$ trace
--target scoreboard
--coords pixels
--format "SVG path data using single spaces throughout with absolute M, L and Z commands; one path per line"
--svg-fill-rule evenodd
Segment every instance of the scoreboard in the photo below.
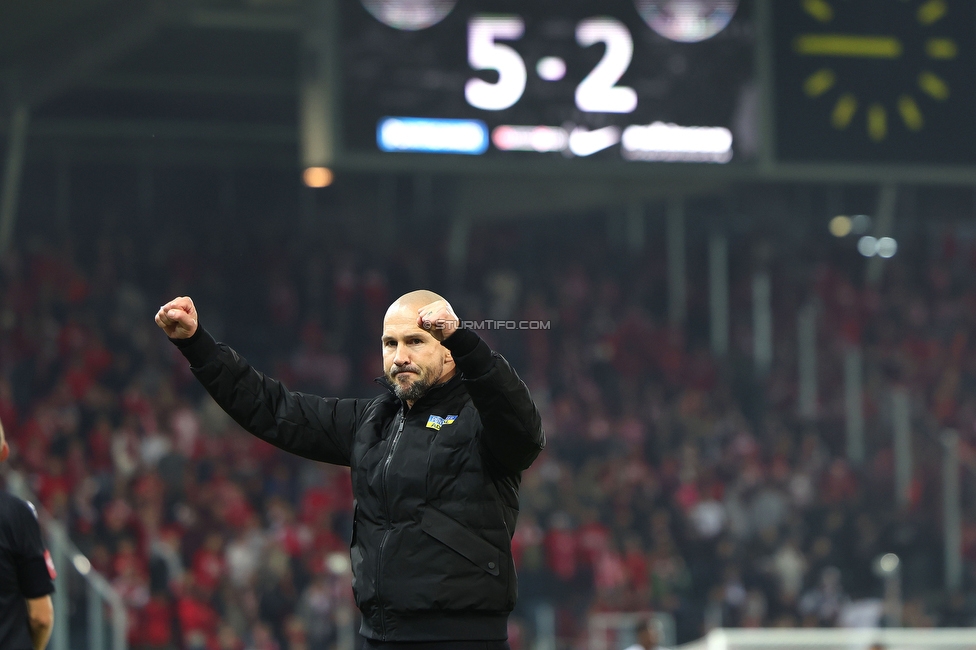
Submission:
M 472 157 L 518 160 L 594 159 L 633 165 L 649 162 L 722 164 L 749 160 L 755 153 L 757 96 L 753 73 L 755 38 L 751 1 L 743 0 L 339 0 L 341 150 L 393 158 L 408 153 L 454 156 L 459 162 Z
M 761 161 L 787 169 L 792 165 L 851 163 L 882 170 L 895 163 L 976 171 L 976 1 L 966 0 L 331 0 L 338 9 L 338 151 L 365 159 L 414 165 L 417 154 L 446 157 L 459 166 L 472 159 L 547 162 L 586 159 L 633 167 L 648 163 L 739 166 Z

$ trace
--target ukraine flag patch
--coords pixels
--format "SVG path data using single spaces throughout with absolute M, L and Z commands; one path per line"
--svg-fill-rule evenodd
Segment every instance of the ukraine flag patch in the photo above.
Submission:
M 457 419 L 458 415 L 449 415 L 442 417 L 434 415 L 430 415 L 426 427 L 437 430 L 441 430 L 442 426 L 452 424 Z

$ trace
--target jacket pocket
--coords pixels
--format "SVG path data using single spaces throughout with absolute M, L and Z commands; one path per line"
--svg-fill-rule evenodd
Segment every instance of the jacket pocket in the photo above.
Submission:
M 424 532 L 451 549 L 491 575 L 498 576 L 500 572 L 500 551 L 491 544 L 450 517 L 431 506 L 427 504 L 421 524 L 421 528 Z

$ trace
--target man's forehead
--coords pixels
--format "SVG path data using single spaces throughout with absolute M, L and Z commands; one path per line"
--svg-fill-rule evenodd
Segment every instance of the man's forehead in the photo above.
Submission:
M 395 338 L 407 335 L 423 333 L 428 334 L 425 330 L 418 326 L 417 321 L 417 315 L 408 316 L 401 313 L 396 313 L 387 317 L 384 321 L 382 338 Z
M 415 326 L 411 327 L 383 327 L 383 339 L 393 338 L 394 339 L 403 336 L 415 336 L 418 334 L 431 334 L 428 331 Z

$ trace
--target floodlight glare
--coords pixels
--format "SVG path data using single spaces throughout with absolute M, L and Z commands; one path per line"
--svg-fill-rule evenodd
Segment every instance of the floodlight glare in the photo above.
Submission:
M 852 223 L 850 217 L 843 215 L 838 215 L 831 219 L 829 223 L 829 230 L 832 235 L 839 238 L 847 236 L 852 231 Z
M 896 254 L 898 246 L 896 239 L 889 237 L 881 237 L 877 243 L 877 254 L 881 257 L 887 259 L 892 257 Z
M 864 236 L 859 239 L 857 246 L 858 252 L 865 257 L 872 257 L 878 253 L 878 240 L 872 236 Z
M 330 186 L 334 179 L 334 174 L 329 168 L 323 167 L 308 167 L 303 174 L 303 180 L 306 185 L 311 188 L 322 188 Z
M 864 234 L 868 232 L 872 225 L 872 221 L 871 217 L 865 214 L 858 214 L 851 217 L 852 231 L 856 234 Z

